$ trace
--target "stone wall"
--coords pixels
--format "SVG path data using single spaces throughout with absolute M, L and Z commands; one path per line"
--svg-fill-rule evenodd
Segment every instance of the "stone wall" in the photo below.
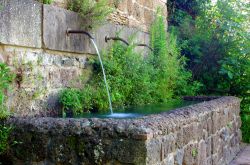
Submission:
M 154 20 L 154 16 L 158 8 L 160 8 L 161 9 L 163 14 L 167 17 L 167 0 L 109 0 L 110 6 L 114 7 L 115 11 L 113 12 L 109 18 L 109 22 L 110 21 L 116 24 L 129 26 L 130 27 L 134 27 L 139 28 L 144 31 L 148 32 L 151 24 Z M 58 6 L 62 7 L 67 8 L 67 4 L 68 0 L 54 0 L 52 4 Z
M 22 142 L 12 147 L 5 159 L 21 164 L 92 164 L 114 164 L 121 165 L 125 164 L 146 165 L 226 165 L 234 158 L 239 149 L 239 145 L 241 138 L 241 134 L 240 130 L 241 122 L 239 114 L 240 110 L 240 99 L 233 97 L 224 97 L 200 103 L 168 112 L 134 119 L 85 119 L 87 118 L 77 119 L 41 118 L 10 118 L 7 123 L 14 125 L 14 130 L 11 136 L 14 141 Z
M 83 86 L 91 73 L 91 66 L 88 65 L 88 59 L 95 58 L 96 53 L 89 39 L 85 36 L 76 34 L 66 35 L 66 31 L 68 28 L 77 30 L 81 29 L 81 19 L 76 13 L 57 6 L 63 6 L 63 1 L 54 1 L 54 5 L 45 5 L 33 0 L 0 0 L 1 7 L 0 14 L 0 60 L 8 64 L 17 76 L 12 88 L 8 93 L 9 97 L 8 106 L 9 110 L 18 116 L 22 116 L 53 115 L 59 108 L 57 95 L 62 88 Z M 120 32 L 120 36 L 127 41 L 130 35 L 135 34 L 135 43 L 149 43 L 149 34 L 141 31 L 136 28 L 108 23 L 98 29 L 91 32 L 95 39 L 100 49 L 107 48 L 112 42 L 106 43 L 105 36 L 115 37 L 116 32 Z M 150 51 L 146 48 L 142 48 L 137 51 L 141 51 L 146 54 Z M 83 82 L 79 80 L 83 78 Z

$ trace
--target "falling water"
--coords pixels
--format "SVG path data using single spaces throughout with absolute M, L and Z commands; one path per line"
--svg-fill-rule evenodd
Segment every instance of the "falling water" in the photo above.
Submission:
M 109 91 L 108 84 L 106 78 L 105 70 L 103 66 L 102 60 L 100 54 L 100 53 L 96 44 L 94 40 L 95 39 L 90 38 L 92 39 L 90 39 L 94 46 L 98 55 L 98 56 L 101 66 L 103 74 L 103 76 L 107 92 L 109 103 L 110 110 L 111 116 L 113 113 L 111 98 Z

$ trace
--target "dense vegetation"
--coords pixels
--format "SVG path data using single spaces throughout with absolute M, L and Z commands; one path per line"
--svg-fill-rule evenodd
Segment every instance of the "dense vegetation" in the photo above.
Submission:
M 10 84 L 12 81 L 14 77 L 10 70 L 6 65 L 7 64 L 0 63 L 0 125 L 0 155 L 5 153 L 8 147 L 8 139 L 12 128 L 10 127 L 8 127 L 1 123 L 10 115 L 8 114 L 10 114 L 6 106 L 6 93 L 9 88 Z
M 97 0 L 99 1 L 93 0 L 69 0 L 68 3 L 68 9 L 76 12 L 79 13 L 80 16 L 82 20 L 82 27 L 85 29 L 92 29 L 98 27 L 98 26 L 103 24 L 106 20 L 106 17 L 113 11 L 111 7 L 109 7 L 108 2 L 108 0 Z
M 176 44 L 176 37 L 172 34 L 167 34 L 165 30 L 166 29 L 163 16 L 158 15 L 151 29 L 151 46 L 154 51 L 145 57 L 142 54 L 135 50 L 135 45 L 131 44 L 128 46 L 120 42 L 115 42 L 108 50 L 103 52 L 103 61 L 107 76 L 108 83 L 110 87 L 112 101 L 114 107 L 121 107 L 131 105 L 138 105 L 162 102 L 165 102 L 170 99 L 178 97 L 182 95 L 193 95 L 199 86 L 198 83 L 193 83 L 196 85 L 189 85 L 192 74 L 184 69 L 185 63 L 185 58 L 180 57 L 180 51 Z M 100 63 L 96 58 L 92 63 L 93 65 L 93 75 L 82 91 L 74 89 L 67 89 L 61 92 L 61 101 L 66 109 L 69 104 L 76 114 L 77 114 L 83 110 L 86 111 L 108 111 L 108 102 L 103 80 Z M 66 99 L 69 95 L 80 98 L 74 100 Z M 75 100 L 80 100 L 82 106 L 78 106 L 78 101 L 73 101 Z M 131 39 L 132 44 L 133 39 Z
M 193 5 L 188 1 L 171 0 L 167 2 L 172 11 L 169 18 L 170 30 L 176 33 L 178 37 L 178 44 L 181 49 L 181 54 L 188 59 L 188 68 L 193 72 L 193 79 L 202 83 L 203 85 L 200 92 L 205 95 L 232 95 L 242 98 L 242 108 L 241 106 L 242 122 L 243 140 L 250 143 L 250 58 L 249 54 L 250 50 L 249 15 L 249 3 L 243 1 L 233 0 L 218 0 L 217 3 L 212 3 L 207 0 L 199 1 L 192 1 Z

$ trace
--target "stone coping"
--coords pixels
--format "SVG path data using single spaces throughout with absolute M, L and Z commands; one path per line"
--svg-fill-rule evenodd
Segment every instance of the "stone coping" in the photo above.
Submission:
M 232 96 L 228 96 L 226 97 L 221 97 L 210 101 L 206 101 L 192 105 L 162 113 L 150 115 L 138 118 L 130 119 L 112 119 L 90 118 L 80 118 L 82 119 L 67 118 L 36 117 L 17 118 L 13 117 L 9 118 L 6 122 L 8 124 L 12 124 L 19 127 L 22 131 L 28 130 L 31 132 L 45 133 L 46 134 L 57 135 L 59 134 L 67 136 L 71 135 L 84 136 L 94 136 L 115 138 L 120 137 L 129 138 L 137 140 L 148 140 L 155 137 L 159 136 L 166 135 L 177 130 L 186 125 L 193 122 L 197 122 L 203 119 L 207 115 L 211 115 L 211 111 L 217 112 L 221 109 L 227 109 L 227 107 L 236 104 L 240 104 L 240 99 Z

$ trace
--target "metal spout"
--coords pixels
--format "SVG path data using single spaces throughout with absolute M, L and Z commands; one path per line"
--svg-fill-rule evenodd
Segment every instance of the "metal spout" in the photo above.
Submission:
M 119 37 L 111 37 L 105 36 L 105 42 L 109 42 L 107 41 L 112 40 L 117 41 L 117 40 L 121 41 L 127 45 L 129 46 L 129 43 L 125 40 Z
M 119 37 L 111 37 L 105 36 L 105 42 L 109 42 L 107 41 L 112 40 L 117 41 L 117 40 L 121 41 L 127 45 L 128 47 L 130 45 L 127 41 Z M 141 46 L 149 48 L 152 52 L 153 50 L 153 48 L 152 48 L 146 44 L 135 44 L 135 46 Z
M 83 34 L 87 35 L 90 39 L 94 39 L 94 37 L 88 32 L 81 30 L 75 30 L 67 29 L 66 32 L 67 35 L 72 34 Z

